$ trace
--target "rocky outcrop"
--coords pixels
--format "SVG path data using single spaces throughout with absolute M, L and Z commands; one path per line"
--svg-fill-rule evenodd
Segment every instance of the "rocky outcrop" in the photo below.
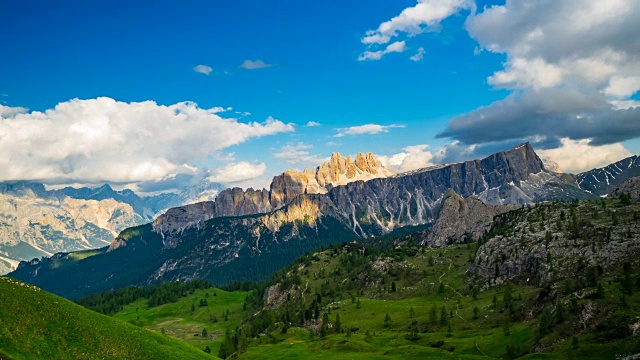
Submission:
M 372 153 L 358 153 L 354 162 L 351 157 L 345 158 L 338 153 L 334 153 L 331 158 L 330 161 L 319 166 L 316 171 L 316 180 L 320 187 L 324 187 L 342 185 L 355 181 L 362 180 L 366 181 L 375 178 L 385 178 L 393 176 L 395 174 L 386 169 L 378 159 L 376 159 Z
M 263 299 L 263 304 L 264 308 L 269 309 L 278 309 L 288 302 L 295 298 L 300 296 L 298 291 L 293 287 L 287 290 L 283 289 L 282 284 L 278 283 L 277 284 L 267 287 L 264 292 Z
M 484 203 L 474 195 L 464 198 L 459 195 L 450 189 L 444 195 L 438 216 L 433 226 L 421 244 L 432 247 L 440 247 L 452 244 L 475 241 L 487 231 L 491 226 L 495 216 L 506 212 L 520 208 L 520 206 L 514 205 L 488 205 Z
M 611 198 L 618 199 L 623 193 L 630 195 L 632 199 L 636 200 L 640 200 L 640 177 L 634 177 L 629 179 L 624 182 L 612 192 L 609 196 Z

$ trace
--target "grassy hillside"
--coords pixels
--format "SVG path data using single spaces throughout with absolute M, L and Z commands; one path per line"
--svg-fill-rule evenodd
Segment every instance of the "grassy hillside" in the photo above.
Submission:
M 206 359 L 212 356 L 176 340 L 91 311 L 64 299 L 41 290 L 35 287 L 7 277 L 0 277 L 0 357 L 6 357 L 10 359 L 83 359 L 106 358 L 135 359 Z
M 147 299 L 142 298 L 122 307 L 121 311 L 117 312 L 114 317 L 121 320 L 162 333 L 174 338 L 181 340 L 194 347 L 201 350 L 208 346 L 212 350 L 212 354 L 217 354 L 223 339 L 226 327 L 234 329 L 239 325 L 246 315 L 243 309 L 243 304 L 248 293 L 239 291 L 229 292 L 214 288 L 196 290 L 175 302 L 149 308 Z M 207 330 L 206 336 L 203 336 L 203 329 Z

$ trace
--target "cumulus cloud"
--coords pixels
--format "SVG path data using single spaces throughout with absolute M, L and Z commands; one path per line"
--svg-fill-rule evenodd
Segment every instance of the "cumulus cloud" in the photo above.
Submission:
M 441 21 L 458 12 L 463 9 L 470 9 L 475 6 L 472 0 L 418 0 L 417 5 L 405 9 L 397 16 L 380 24 L 376 30 L 369 30 L 361 40 L 363 44 L 386 44 L 393 38 L 403 34 L 413 36 L 417 35 L 426 31 L 437 31 Z
M 504 99 L 450 120 L 447 128 L 437 137 L 450 137 L 468 144 L 473 144 L 504 141 L 531 137 L 550 138 L 592 139 L 593 146 L 629 140 L 640 136 L 640 108 L 631 106 L 634 103 L 626 103 L 630 106 L 626 109 L 613 110 L 612 106 L 602 94 L 598 93 L 585 94 L 578 91 L 552 88 L 538 91 L 525 92 L 521 94 L 513 94 Z
M 289 164 L 296 165 L 301 165 L 314 168 L 329 159 L 318 155 L 312 154 L 308 151 L 313 148 L 313 146 L 305 143 L 296 143 L 298 144 L 286 145 L 281 147 L 279 151 L 273 154 L 274 157 L 282 160 Z
M 372 51 L 366 51 L 359 56 L 358 59 L 359 61 L 372 60 L 379 60 L 385 55 L 391 53 L 402 53 L 407 49 L 405 41 L 398 41 L 388 45 L 384 50 Z
M 488 77 L 488 82 L 496 87 L 511 90 L 511 94 L 504 99 L 452 119 L 440 137 L 448 137 L 469 144 L 500 142 L 531 137 L 544 138 L 559 144 L 562 137 L 577 140 L 590 139 L 589 145 L 596 146 L 614 143 L 640 137 L 640 110 L 632 96 L 640 90 L 640 42 L 637 35 L 640 31 L 640 23 L 636 20 L 640 11 L 640 2 L 632 0 L 616 0 L 599 2 L 567 1 L 541 1 L 529 2 L 508 0 L 505 5 L 488 7 L 481 13 L 470 15 L 466 22 L 467 31 L 485 50 L 506 55 L 505 67 Z
M 416 54 L 410 57 L 410 61 L 411 60 L 415 62 L 418 62 L 423 60 L 425 51 L 423 47 L 420 47 L 416 53 Z
M 318 122 L 314 121 L 310 121 L 304 126 L 311 127 L 316 127 L 322 125 Z
M 235 163 L 231 163 L 221 167 L 211 170 L 212 174 L 209 178 L 209 181 L 216 183 L 232 184 L 257 178 L 265 174 L 266 168 L 266 163 L 259 163 L 255 164 L 247 161 L 242 161 Z
M 266 63 L 262 60 L 256 60 L 254 61 L 250 60 L 246 60 L 242 62 L 242 64 L 238 67 L 245 69 L 251 70 L 258 69 L 267 68 L 275 66 L 274 64 L 270 64 Z
M 160 180 L 176 174 L 192 174 L 198 171 L 192 164 L 231 146 L 240 144 L 250 139 L 294 130 L 293 125 L 271 118 L 261 123 L 255 122 L 244 123 L 232 118 L 223 118 L 217 114 L 221 108 L 205 109 L 192 102 L 183 102 L 167 106 L 150 101 L 125 103 L 101 96 L 96 99 L 82 100 L 76 99 L 60 103 L 55 108 L 40 112 L 10 111 L 2 110 L 0 121 L 0 180 L 33 180 L 51 183 L 128 183 Z
M 207 75 L 211 74 L 213 70 L 213 68 L 207 65 L 198 65 L 193 68 L 193 71 L 195 71 L 195 72 Z
M 560 147 L 554 149 L 544 150 L 536 150 L 540 156 L 547 157 L 559 164 L 560 168 L 563 172 L 569 172 L 576 173 L 586 171 L 594 168 L 603 167 L 632 155 L 630 151 L 621 144 L 618 143 L 606 145 L 594 146 L 590 144 L 590 140 L 586 139 L 577 141 L 566 138 L 562 138 Z
M 353 135 L 374 134 L 383 133 L 389 132 L 389 129 L 396 128 L 403 128 L 405 125 L 394 124 L 390 125 L 368 124 L 363 125 L 355 126 L 344 128 L 337 128 L 338 133 L 333 137 L 343 137 L 347 135 Z
M 10 117 L 14 116 L 18 114 L 26 113 L 29 109 L 22 107 L 11 107 L 3 105 L 0 104 L 0 118 Z
M 401 173 L 419 169 L 434 165 L 434 155 L 429 151 L 427 151 L 429 145 L 423 144 L 410 146 L 404 148 L 402 152 L 395 154 L 386 156 L 384 155 L 377 155 L 378 158 L 386 168 L 396 173 Z
M 394 38 L 401 36 L 408 37 L 412 37 L 427 31 L 439 31 L 441 21 L 465 9 L 475 9 L 475 3 L 471 0 L 419 0 L 415 6 L 406 8 L 398 15 L 380 24 L 377 29 L 367 31 L 361 42 L 369 47 L 375 48 L 388 43 Z M 377 60 L 386 54 L 395 51 L 389 51 L 389 46 L 385 50 L 367 51 L 360 55 L 359 60 Z M 420 50 L 419 53 L 411 57 L 414 62 L 423 59 Z M 403 50 L 394 52 L 401 52 L 406 49 L 404 41 L 395 41 L 403 43 Z

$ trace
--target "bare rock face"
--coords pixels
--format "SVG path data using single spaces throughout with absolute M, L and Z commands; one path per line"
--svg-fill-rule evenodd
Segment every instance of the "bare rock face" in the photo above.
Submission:
M 608 197 L 616 199 L 619 198 L 621 194 L 625 193 L 630 195 L 632 199 L 636 200 L 640 200 L 640 177 L 632 177 L 624 182 L 611 193 Z
M 193 226 L 197 226 L 201 223 L 213 217 L 213 202 L 203 202 L 184 206 L 169 209 L 166 213 L 158 217 L 153 223 L 153 231 L 164 236 L 167 234 L 173 234 L 174 236 Z M 110 244 L 109 252 L 124 245 L 117 238 Z
M 632 259 L 637 259 L 640 254 L 640 227 L 634 225 L 635 221 L 633 215 L 637 208 L 637 203 L 614 208 L 602 208 L 599 204 L 592 202 L 581 202 L 574 206 L 566 203 L 546 203 L 520 209 L 498 217 L 490 238 L 479 247 L 469 273 L 471 278 L 482 279 L 483 289 L 514 279 L 523 282 L 542 286 L 562 279 L 585 275 L 587 266 L 601 266 L 606 271 Z M 574 211 L 578 224 L 577 228 L 571 229 L 571 218 L 564 219 L 563 213 L 568 214 Z M 619 216 L 621 226 L 612 229 L 611 210 Z
M 335 153 L 329 161 L 319 166 L 316 170 L 288 171 L 275 177 L 269 190 L 254 190 L 228 189 L 222 192 L 214 202 L 207 205 L 210 212 L 203 213 L 200 222 L 216 217 L 249 215 L 272 212 L 285 206 L 300 195 L 316 195 L 328 202 L 338 218 L 360 237 L 380 236 L 403 226 L 433 223 L 445 192 L 450 188 L 465 198 L 474 196 L 486 204 L 496 205 L 513 204 L 525 204 L 551 200 L 591 199 L 598 197 L 578 188 L 573 178 L 567 180 L 563 175 L 547 171 L 529 143 L 525 143 L 507 151 L 494 154 L 483 159 L 439 166 L 396 175 L 385 169 L 371 153 L 357 155 L 355 160 Z M 443 233 L 445 239 L 456 234 L 466 234 L 475 223 L 470 223 L 468 228 Z M 170 229 L 154 225 L 154 229 L 161 229 L 164 233 L 183 227 L 182 223 Z M 161 218 L 171 215 L 169 212 L 156 220 L 156 223 L 170 223 Z M 473 213 L 464 206 L 461 211 Z M 188 222 L 194 223 L 197 219 L 191 218 Z M 429 239 L 434 243 L 442 240 Z M 472 217 L 472 221 L 481 221 Z
M 465 199 L 450 189 L 444 194 L 439 214 L 431 230 L 421 244 L 433 247 L 440 247 L 456 243 L 461 243 L 467 241 L 476 241 L 486 230 L 490 229 L 495 216 L 519 208 L 517 205 L 487 205 L 473 195 Z
M 281 208 L 290 203 L 298 196 L 304 194 L 326 194 L 332 187 L 356 181 L 390 177 L 396 175 L 382 166 L 381 162 L 371 153 L 358 153 L 354 162 L 350 156 L 346 158 L 335 152 L 329 161 L 317 167 L 315 171 L 306 168 L 303 172 L 295 170 L 288 170 L 273 178 L 270 189 L 255 190 L 250 188 L 245 191 L 240 188 L 232 188 L 221 191 L 213 202 L 207 202 L 171 209 L 156 219 L 153 226 L 154 230 L 159 233 L 176 233 L 191 225 L 216 217 L 239 216 L 268 213 Z
M 371 152 L 367 153 L 358 153 L 354 162 L 350 156 L 346 158 L 337 153 L 333 153 L 330 161 L 319 166 L 316 171 L 316 177 L 319 185 L 325 187 L 329 185 L 333 186 L 342 185 L 355 181 L 362 180 L 366 181 L 376 178 L 384 178 L 394 176 L 395 174 L 386 169 L 382 164 Z
M 263 304 L 265 308 L 270 309 L 277 309 L 281 307 L 289 301 L 290 299 L 298 296 L 297 292 L 293 288 L 288 290 L 283 290 L 281 285 L 282 284 L 278 283 L 265 289 L 263 297 Z

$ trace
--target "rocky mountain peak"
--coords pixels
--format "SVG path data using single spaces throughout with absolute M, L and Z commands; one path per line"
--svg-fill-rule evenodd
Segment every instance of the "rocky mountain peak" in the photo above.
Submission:
M 29 181 L 9 181 L 0 183 L 0 194 L 6 194 L 18 196 L 29 196 L 34 197 L 41 196 L 45 196 L 47 192 L 43 184 Z
M 394 176 L 394 173 L 386 169 L 378 159 L 370 152 L 357 154 L 354 161 L 350 155 L 346 158 L 339 153 L 333 153 L 329 161 L 318 166 L 316 172 L 316 178 L 320 186 L 325 187 L 329 185 L 335 186 L 338 185 L 344 185 L 350 182 L 361 180 L 370 180 L 374 178 L 384 178 Z

